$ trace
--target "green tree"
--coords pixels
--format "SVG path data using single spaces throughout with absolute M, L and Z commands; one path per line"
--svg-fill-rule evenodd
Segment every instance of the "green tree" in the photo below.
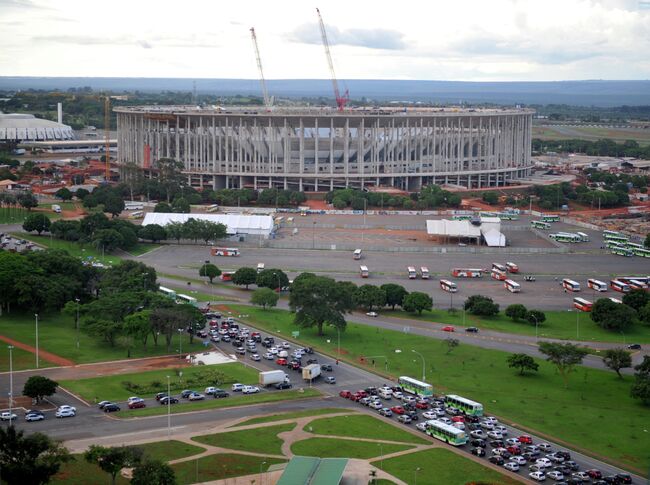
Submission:
M 647 234 L 645 239 L 644 241 L 644 245 L 646 249 L 650 249 L 650 233 L 648 234 Z
M 539 310 L 538 310 L 533 309 L 529 310 L 525 318 L 530 324 L 534 325 L 538 325 L 546 321 L 546 317 L 545 313 Z
M 248 289 L 249 285 L 255 283 L 257 278 L 257 273 L 256 269 L 248 267 L 241 267 L 235 271 L 235 272 L 232 276 L 232 280 L 234 284 L 240 286 L 245 285 L 246 289 Z
M 430 311 L 433 305 L 433 301 L 431 297 L 427 294 L 422 292 L 412 292 L 405 296 L 402 305 L 403 310 L 412 313 L 418 313 L 420 316 L 424 310 Z
M 258 288 L 252 294 L 250 300 L 253 305 L 261 306 L 264 310 L 268 307 L 275 307 L 279 299 L 279 295 L 274 291 L 268 288 Z
M 180 240 L 185 236 L 185 228 L 183 223 L 179 222 L 169 222 L 165 227 L 166 232 L 169 239 L 177 240 L 177 243 L 180 244 Z
M 519 369 L 521 376 L 527 371 L 533 371 L 538 372 L 539 366 L 532 357 L 526 354 L 522 353 L 516 353 L 508 356 L 507 362 L 509 367 Z
M 210 283 L 213 283 L 214 278 L 220 276 L 222 272 L 215 264 L 207 263 L 202 265 L 199 271 L 199 276 L 209 278 Z
M 141 262 L 132 260 L 124 260 L 119 264 L 115 265 L 103 272 L 100 284 L 101 291 L 104 293 L 111 292 L 125 292 L 154 291 L 158 291 L 157 276 L 155 269 Z
M 280 290 L 289 286 L 289 280 L 286 274 L 282 270 L 278 269 L 267 269 L 258 273 L 256 279 L 256 283 L 258 287 L 264 287 L 268 288 L 273 289 L 279 288 Z
M 86 189 L 82 188 L 78 188 L 75 192 L 74 195 L 77 199 L 82 201 L 91 193 Z
M 512 304 L 507 307 L 505 311 L 505 315 L 510 318 L 516 322 L 525 319 L 528 313 L 527 309 L 524 305 L 520 304 Z
M 390 283 L 379 286 L 385 292 L 386 296 L 386 305 L 390 305 L 394 311 L 396 305 L 401 305 L 403 301 L 405 296 L 408 295 L 408 291 L 401 285 Z
M 56 393 L 56 389 L 59 383 L 43 376 L 30 376 L 24 384 L 23 395 L 30 397 L 38 402 L 39 402 L 45 397 L 49 397 Z
M 356 305 L 364 307 L 367 311 L 371 311 L 375 307 L 381 307 L 385 305 L 386 301 L 386 294 L 384 290 L 374 285 L 366 284 L 357 288 L 353 296 L 353 300 Z
M 99 250 L 110 252 L 122 246 L 124 242 L 123 236 L 115 229 L 100 229 L 93 235 L 93 245 Z
M 180 213 L 190 213 L 191 209 L 190 203 L 183 197 L 179 197 L 174 199 L 172 203 L 172 208 L 173 212 Z
M 636 399 L 639 399 L 645 406 L 650 406 L 650 356 L 644 355 L 642 363 L 634 367 L 635 371 L 635 381 L 631 389 L 631 396 Z
M 154 243 L 167 239 L 167 233 L 164 227 L 157 224 L 149 224 L 145 226 L 140 226 L 137 233 L 139 238 L 152 241 Z
M 101 338 L 111 346 L 109 347 L 114 347 L 117 339 L 122 334 L 123 328 L 123 323 L 100 318 L 95 318 L 91 317 L 84 320 L 83 327 L 84 329 L 89 335 Z
M 34 213 L 28 215 L 25 219 L 23 225 L 23 229 L 28 232 L 36 231 L 40 235 L 44 231 L 48 231 L 51 226 L 51 222 L 49 218 L 44 214 L 40 213 Z
M 144 310 L 128 315 L 124 319 L 124 332 L 129 336 L 140 341 L 143 346 L 143 348 L 146 352 L 148 337 L 152 331 L 151 316 L 151 310 Z
M 55 193 L 55 197 L 59 198 L 65 201 L 68 201 L 72 199 L 72 192 L 66 187 L 62 187 Z
M 620 370 L 624 368 L 628 368 L 632 367 L 632 361 L 631 354 L 624 349 L 619 348 L 617 349 L 607 349 L 603 357 L 603 361 L 605 365 L 609 368 L 613 370 L 617 373 L 618 377 L 622 379 L 622 374 L 621 376 Z
M 123 199 L 114 195 L 105 198 L 104 205 L 104 211 L 110 213 L 114 219 L 116 217 L 124 210 L 125 206 Z
M 650 293 L 642 289 L 634 289 L 628 293 L 623 296 L 622 301 L 626 305 L 638 311 L 649 303 L 650 303 Z
M 160 460 L 147 459 L 136 466 L 133 470 L 132 474 L 131 485 L 176 485 L 177 481 L 172 467 Z
M 89 449 L 84 454 L 85 460 L 89 463 L 97 465 L 105 472 L 109 474 L 113 485 L 115 485 L 117 475 L 122 468 L 133 467 L 140 463 L 143 455 L 142 448 L 128 447 L 124 446 L 118 447 L 105 447 L 97 445 L 91 445 Z
M 581 364 L 588 352 L 584 349 L 569 343 L 564 344 L 549 342 L 543 342 L 539 344 L 539 351 L 547 356 L 547 360 L 555 365 L 558 371 L 562 377 L 564 382 L 565 388 L 568 388 L 568 378 L 570 373 L 574 371 L 575 366 Z
M 170 202 L 173 194 L 177 193 L 184 188 L 186 184 L 186 180 L 182 173 L 184 166 L 182 162 L 167 158 L 163 158 L 158 160 L 155 164 L 159 170 L 159 180 L 160 186 L 166 197 L 166 202 Z
M 154 208 L 154 212 L 159 213 L 169 213 L 173 212 L 172 206 L 169 203 L 165 202 L 160 202 L 156 204 Z
M 487 191 L 489 192 L 484 192 L 482 196 L 482 200 L 488 204 L 493 205 L 497 204 L 498 202 L 498 195 L 497 193 L 492 191 Z
M 14 425 L 6 427 L 0 427 L 0 475 L 3 482 L 9 484 L 40 485 L 49 483 L 51 479 L 59 470 L 61 465 L 72 459 L 67 449 L 46 435 L 38 432 L 25 436 L 24 431 L 17 431 Z
M 24 208 L 28 209 L 30 212 L 32 208 L 38 207 L 38 200 L 32 192 L 25 192 L 17 196 L 17 200 L 20 205 Z
M 608 298 L 600 298 L 594 304 L 590 316 L 592 320 L 604 329 L 620 331 L 625 329 L 632 325 L 636 317 L 636 312 L 630 307 L 624 304 L 616 303 Z
M 486 316 L 493 316 L 499 313 L 499 305 L 494 303 L 491 298 L 480 295 L 472 295 L 464 302 L 464 309 L 475 315 Z
M 649 326 L 650 322 L 650 303 L 649 303 L 642 307 L 638 313 L 639 313 L 639 317 L 640 321 Z
M 211 222 L 212 221 L 197 220 L 197 230 L 199 238 L 206 242 L 206 246 L 211 240 L 214 241 L 227 237 L 227 228 L 224 224 Z

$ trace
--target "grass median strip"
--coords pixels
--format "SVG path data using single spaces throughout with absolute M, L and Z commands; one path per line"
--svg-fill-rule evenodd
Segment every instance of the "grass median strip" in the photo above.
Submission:
M 291 450 L 294 454 L 302 456 L 311 456 L 323 458 L 349 458 L 366 459 L 378 456 L 394 453 L 414 448 L 412 446 L 395 444 L 381 443 L 370 441 L 363 441 L 339 439 L 327 438 L 312 438 L 304 440 L 298 441 L 291 445 Z
M 365 415 L 348 415 L 328 418 L 322 418 L 312 421 L 305 426 L 303 430 L 316 434 L 322 435 L 343 436 L 401 442 L 421 444 L 430 444 L 430 442 L 371 416 Z
M 250 419 L 232 426 L 230 427 L 238 427 L 257 424 L 292 419 L 296 419 L 304 417 L 316 416 L 336 413 L 349 412 L 349 409 L 339 408 L 322 408 L 320 409 L 307 410 L 301 411 L 276 414 L 268 416 L 264 416 Z
M 192 440 L 203 444 L 235 450 L 279 455 L 283 454 L 281 448 L 284 441 L 277 436 L 280 433 L 293 430 L 296 426 L 295 422 L 286 424 L 255 428 L 253 429 L 212 434 L 192 437 Z
M 261 457 L 237 454 L 214 454 L 195 460 L 191 460 L 171 465 L 175 473 L 178 485 L 187 485 L 199 482 L 207 482 L 245 475 L 259 474 L 267 471 L 270 466 L 280 463 L 284 463 L 286 460 L 268 457 Z
M 172 440 L 166 441 L 153 442 L 135 445 L 135 447 L 143 449 L 145 455 L 153 459 L 164 461 L 169 461 L 187 457 L 199 454 L 206 450 L 205 448 L 193 445 L 177 440 Z

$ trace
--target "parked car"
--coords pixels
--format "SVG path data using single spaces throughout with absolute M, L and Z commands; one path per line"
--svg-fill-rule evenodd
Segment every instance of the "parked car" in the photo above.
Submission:
M 535 481 L 542 482 L 546 480 L 546 476 L 544 472 L 540 471 L 536 471 L 529 473 L 529 477 L 533 480 Z
M 235 392 L 239 392 L 243 390 L 244 386 L 244 385 L 240 383 L 236 383 L 231 385 L 231 391 Z
M 56 419 L 57 418 L 73 417 L 76 416 L 76 411 L 75 411 L 70 408 L 62 408 L 64 409 L 58 408 L 55 414 Z
M 505 469 L 506 469 L 513 472 L 518 472 L 520 468 L 518 463 L 512 461 L 508 461 L 503 465 Z
M 105 413 L 114 412 L 120 411 L 121 409 L 117 404 L 113 403 L 108 403 L 110 404 L 106 404 L 103 408 L 103 410 Z
M 43 413 L 39 411 L 38 412 L 34 411 L 30 411 L 26 413 L 25 417 L 25 421 L 29 422 L 36 421 L 40 421 L 45 419 L 45 417 Z
M 17 415 L 15 413 L 11 412 L 4 412 L 0 413 L 0 420 L 5 421 L 12 421 L 16 419 L 17 419 Z
M 513 455 L 509 460 L 515 462 L 520 465 L 525 465 L 527 462 L 526 458 L 520 455 Z
M 329 384 L 336 384 L 336 377 L 332 376 L 328 376 L 326 377 L 325 378 L 325 382 Z
M 288 362 L 286 358 L 278 358 L 276 361 L 276 363 L 277 365 L 286 366 Z
M 486 433 L 482 430 L 478 429 L 480 430 L 474 430 L 470 432 L 470 436 L 474 438 L 482 438 L 482 439 L 486 438 Z
M 494 455 L 489 458 L 489 461 L 494 464 L 499 466 L 503 466 L 505 463 L 505 462 L 504 458 L 498 455 Z
M 176 404 L 180 401 L 178 399 L 174 397 L 167 396 L 162 398 L 159 401 L 161 405 Z
M 397 417 L 398 422 L 405 424 L 411 424 L 412 420 L 410 416 L 406 415 L 401 415 Z
M 471 449 L 471 453 L 476 456 L 481 457 L 485 456 L 486 454 L 485 448 L 483 447 L 475 447 Z
M 181 393 L 181 398 L 186 399 L 193 393 L 196 391 L 190 390 L 183 390 Z
M 479 331 L 480 330 L 476 327 L 467 327 L 465 331 L 471 333 L 478 333 Z
M 560 481 L 564 480 L 564 475 L 563 473 L 559 471 L 554 470 L 547 473 L 546 476 L 551 479 L 555 481 Z
M 404 407 L 400 406 L 393 406 L 391 409 L 392 412 L 399 415 L 403 415 L 406 411 L 405 411 Z
M 449 325 L 442 327 L 442 331 L 449 332 L 455 332 L 455 328 L 453 326 Z
M 256 352 L 249 357 L 254 361 L 260 361 L 261 359 L 261 357 Z
M 292 384 L 288 382 L 281 382 L 275 384 L 275 388 L 279 390 L 290 389 L 292 388 Z
M 128 403 L 128 408 L 131 409 L 135 409 L 147 407 L 143 399 L 139 401 L 132 401 Z
M 244 386 L 242 390 L 243 395 L 244 394 L 248 394 L 259 393 L 260 391 L 260 389 L 256 386 Z
M 379 414 L 386 417 L 392 417 L 393 415 L 393 413 L 391 409 L 387 408 L 382 408 L 379 410 Z
M 321 370 L 323 371 L 332 372 L 333 370 L 332 365 L 330 364 L 322 364 L 321 366 Z
M 203 400 L 205 399 L 205 395 L 196 392 L 189 395 L 188 398 L 189 401 L 194 401 Z
M 351 391 L 347 390 L 343 390 L 339 392 L 339 396 L 343 398 L 348 398 L 352 395 Z

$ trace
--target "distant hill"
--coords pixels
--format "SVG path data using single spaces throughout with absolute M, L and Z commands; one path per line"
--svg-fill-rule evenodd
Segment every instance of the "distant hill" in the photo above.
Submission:
M 628 105 L 650 105 L 650 81 L 604 81 L 600 80 L 541 82 L 474 82 L 440 81 L 374 80 L 342 80 L 342 85 L 348 88 L 353 99 L 369 98 L 383 102 L 396 101 L 423 101 L 449 104 L 462 102 L 471 103 L 525 104 L 561 104 L 602 107 Z M 90 86 L 95 90 L 128 91 L 192 91 L 195 80 L 197 92 L 228 96 L 237 95 L 260 95 L 259 81 L 252 79 L 208 79 L 152 78 L 16 77 L 0 77 L 0 90 L 31 89 L 66 89 Z M 287 80 L 268 80 L 268 86 L 270 94 L 281 97 L 332 97 L 330 80 L 307 80 L 291 79 Z

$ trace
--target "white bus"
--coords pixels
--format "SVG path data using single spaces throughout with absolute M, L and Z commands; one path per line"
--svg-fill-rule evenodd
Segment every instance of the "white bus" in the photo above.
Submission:
M 429 269 L 426 267 L 422 266 L 420 269 L 421 278 L 424 279 L 429 279 L 430 277 Z
M 519 270 L 518 265 L 512 262 L 506 262 L 506 267 L 508 272 L 511 273 L 519 273 Z
M 173 300 L 176 300 L 177 295 L 175 291 L 165 287 L 161 286 L 159 286 L 158 291 L 165 296 Z
M 455 283 L 448 280 L 441 279 L 440 282 L 440 288 L 448 292 L 453 293 L 457 292 L 457 286 Z
M 531 227 L 535 229 L 549 230 L 551 227 L 550 223 L 539 221 L 531 221 Z
M 362 256 L 362 250 L 360 249 L 355 249 L 353 253 L 353 259 L 356 260 L 360 260 Z
M 618 304 L 622 304 L 623 303 L 622 300 L 612 297 L 609 297 L 609 299 L 613 302 Z
M 131 202 L 125 202 L 124 205 L 124 209 L 128 211 L 133 210 L 143 210 L 145 205 L 141 202 L 137 202 L 133 201 Z
M 577 309 L 585 312 L 589 312 L 592 310 L 593 304 L 592 302 L 582 298 L 577 297 L 573 299 L 573 306 Z
M 501 281 L 505 281 L 507 278 L 506 272 L 495 268 L 493 268 L 491 272 L 491 278 L 497 280 Z
M 580 236 L 582 242 L 589 242 L 589 235 L 585 233 L 581 232 L 579 232 L 575 233 L 579 236 Z
M 483 406 L 481 403 L 475 402 L 457 395 L 445 395 L 445 405 L 462 411 L 465 415 L 479 416 L 483 416 Z
M 130 219 L 134 219 L 143 218 L 144 216 L 144 212 L 142 211 L 136 211 L 129 214 L 128 218 Z
M 513 293 L 519 293 L 521 290 L 521 286 L 516 282 L 512 280 L 508 279 L 507 278 L 504 282 L 504 287 L 509 291 Z
M 506 266 L 498 263 L 492 263 L 492 268 L 493 270 L 496 269 L 505 273 L 507 270 Z
M 236 257 L 240 255 L 240 252 L 238 248 L 215 247 L 211 248 L 211 255 L 214 256 L 229 256 Z
M 424 397 L 429 397 L 433 395 L 433 389 L 431 385 L 427 383 L 417 380 L 407 376 L 400 376 L 398 379 L 398 385 L 405 391 L 409 393 Z
M 210 213 L 218 211 L 219 207 L 218 204 L 213 204 L 208 207 L 207 212 L 211 212 Z
M 264 271 L 265 267 L 265 263 L 258 263 L 257 266 L 257 273 Z
M 364 265 L 360 265 L 359 270 L 361 279 L 362 278 L 368 278 L 369 276 L 369 272 L 368 267 Z
M 573 280 L 566 278 L 562 280 L 562 287 L 568 291 L 574 292 L 578 292 L 581 290 L 580 285 L 579 283 Z
M 454 446 L 462 446 L 466 444 L 468 440 L 468 437 L 465 431 L 459 429 L 452 425 L 447 424 L 437 420 L 426 421 L 426 434 Z
M 647 290 L 649 285 L 645 282 L 641 280 L 634 279 L 630 279 L 628 282 L 628 286 L 629 285 L 631 289 L 640 289 Z
M 180 304 L 189 304 L 195 306 L 197 306 L 198 302 L 196 298 L 183 294 L 178 294 L 177 297 L 176 302 Z
M 407 267 L 408 277 L 410 279 L 416 279 L 417 275 L 417 273 L 415 267 L 409 266 Z
M 615 291 L 621 292 L 622 293 L 626 293 L 630 292 L 630 287 L 627 283 L 615 279 L 610 281 L 610 288 Z
M 607 285 L 606 283 L 599 280 L 593 279 L 588 279 L 587 284 L 589 288 L 596 291 L 603 292 L 607 291 Z

